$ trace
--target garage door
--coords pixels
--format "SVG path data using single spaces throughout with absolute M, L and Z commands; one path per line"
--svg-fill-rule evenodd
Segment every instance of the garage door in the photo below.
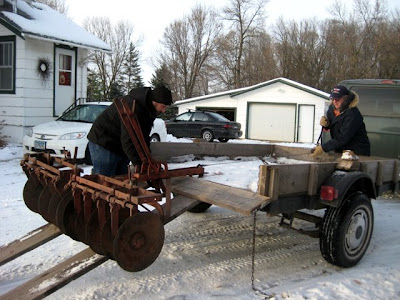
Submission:
M 296 108 L 296 104 L 285 104 L 249 103 L 248 128 L 248 138 L 253 139 L 289 142 L 294 142 L 295 132 Z

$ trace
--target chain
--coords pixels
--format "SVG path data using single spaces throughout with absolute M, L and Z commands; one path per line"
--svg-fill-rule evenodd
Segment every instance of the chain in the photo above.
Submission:
M 252 248 L 251 267 L 251 286 L 254 292 L 258 293 L 264 296 L 266 296 L 265 299 L 269 299 L 275 296 L 275 294 L 268 294 L 261 290 L 255 287 L 255 275 L 254 277 L 255 271 L 255 258 L 256 238 L 256 228 L 257 214 L 258 210 L 253 211 L 253 223 L 252 242 Z
M 254 283 L 255 264 L 255 255 L 256 237 L 256 225 L 257 211 L 256 209 L 253 213 L 253 224 L 252 243 L 252 248 L 251 267 L 251 285 L 253 290 L 256 291 Z

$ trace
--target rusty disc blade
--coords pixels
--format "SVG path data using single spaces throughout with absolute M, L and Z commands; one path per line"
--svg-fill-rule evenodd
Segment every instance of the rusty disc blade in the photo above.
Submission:
M 150 212 L 143 212 L 126 219 L 119 229 L 114 241 L 114 253 L 115 259 L 121 268 L 127 271 L 134 272 L 140 271 L 148 267 L 156 260 L 160 253 L 164 243 L 165 233 L 163 224 L 158 215 Z
M 105 254 L 102 247 L 102 243 L 101 236 L 102 228 L 100 228 L 98 214 L 97 210 L 94 210 L 91 215 L 86 225 L 85 232 L 85 238 L 86 242 L 94 252 L 103 255 Z
M 26 206 L 32 211 L 38 213 L 38 200 L 41 193 L 43 189 L 43 185 L 37 180 L 33 174 L 32 176 L 30 176 L 26 183 L 24 187 L 23 194 L 24 201 Z
M 74 240 L 78 240 L 75 231 L 75 224 L 76 214 L 74 208 L 74 199 L 71 193 L 67 193 L 62 199 L 57 208 L 56 217 L 56 224 L 63 233 L 69 236 Z
M 101 230 L 100 236 L 101 242 L 101 252 L 106 256 L 112 259 L 114 259 L 113 249 L 113 245 L 114 237 L 112 234 L 111 229 L 111 217 L 108 217 L 102 229 Z
M 77 216 L 76 214 L 75 222 L 74 227 L 75 225 L 74 231 L 76 235 L 77 240 L 78 240 L 88 245 L 86 238 L 85 232 L 86 226 L 84 218 L 84 212 L 82 208 L 80 212 Z
M 38 211 L 41 216 L 47 221 L 50 222 L 50 219 L 48 213 L 48 209 L 51 197 L 52 197 L 52 192 L 50 187 L 46 185 L 43 189 L 39 197 L 38 202 Z
M 49 218 L 49 222 L 55 225 L 57 225 L 56 222 L 56 217 L 57 209 L 59 204 L 62 200 L 63 196 L 67 193 L 71 193 L 70 191 L 66 192 L 62 192 L 56 191 L 52 196 L 49 203 L 48 207 L 47 214 Z
M 101 231 L 101 247 L 104 254 L 105 255 L 112 259 L 114 259 L 114 240 L 115 236 L 112 234 L 111 223 L 111 214 L 107 219 Z M 120 227 L 129 216 L 130 211 L 128 210 L 130 209 L 120 208 L 119 212 L 118 227 Z

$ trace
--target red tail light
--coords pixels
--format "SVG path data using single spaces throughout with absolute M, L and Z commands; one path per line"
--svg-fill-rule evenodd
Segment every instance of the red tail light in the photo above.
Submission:
M 391 80 L 383 80 L 379 83 L 384 84 L 395 84 L 395 81 Z
M 338 198 L 338 190 L 331 186 L 321 186 L 320 197 L 322 200 L 331 201 L 332 201 Z
M 227 129 L 232 128 L 232 125 L 228 124 L 226 124 L 222 127 Z

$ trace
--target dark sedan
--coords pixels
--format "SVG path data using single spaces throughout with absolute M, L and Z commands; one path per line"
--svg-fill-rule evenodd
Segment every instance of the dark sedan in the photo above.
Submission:
M 208 111 L 190 111 L 181 114 L 170 120 L 166 121 L 167 133 L 177 137 L 202 138 L 211 143 L 214 139 L 218 139 L 221 142 L 226 142 L 230 139 L 238 138 L 242 135 L 240 123 L 234 122 L 217 113 Z

